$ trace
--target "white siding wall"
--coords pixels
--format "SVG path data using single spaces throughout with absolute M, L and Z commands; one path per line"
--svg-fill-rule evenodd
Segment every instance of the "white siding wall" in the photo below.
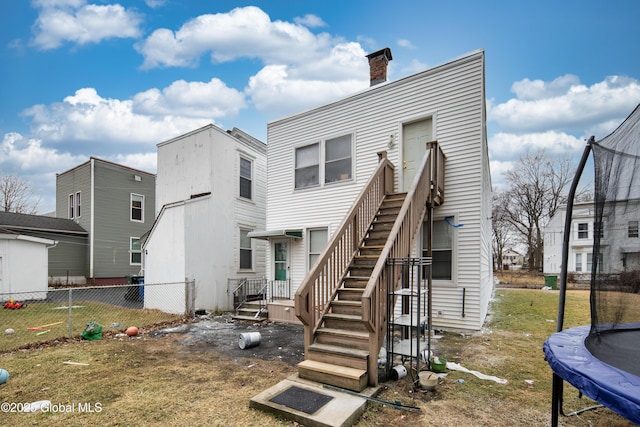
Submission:
M 177 283 L 173 285 L 151 286 L 145 286 L 144 303 L 145 308 L 157 309 L 171 313 L 185 313 L 185 298 L 183 282 L 186 276 L 185 265 L 185 242 L 184 215 L 184 203 L 177 203 L 162 210 L 143 249 L 147 253 L 144 257 L 145 277 L 145 283 L 149 284 L 168 283 Z
M 235 138 L 213 124 L 158 145 L 157 210 L 169 203 L 180 202 L 181 215 L 167 215 L 168 208 L 158 221 L 179 221 L 169 227 L 182 229 L 183 248 L 163 262 L 167 263 L 157 268 L 168 269 L 175 264 L 175 270 L 180 272 L 181 279 L 196 280 L 196 309 L 225 310 L 232 308 L 227 293 L 227 279 L 240 277 L 259 278 L 265 276 L 265 242 L 253 242 L 254 256 L 254 268 L 250 270 L 240 270 L 239 265 L 240 228 L 260 230 L 265 228 L 266 204 L 266 151 L 262 143 L 245 142 Z M 253 185 L 252 200 L 247 200 L 239 197 L 239 169 L 240 155 L 253 162 Z M 145 279 L 149 284 L 152 277 L 164 281 L 151 270 L 154 266 L 147 263 L 145 267 Z M 164 232 L 157 223 L 149 237 L 149 242 L 153 242 L 157 234 Z M 172 253 L 171 241 L 160 237 L 166 244 L 164 251 Z M 189 199 L 193 195 L 201 195 L 193 199 Z
M 486 216 L 491 197 L 484 122 L 484 53 L 480 51 L 436 68 L 396 81 L 376 86 L 346 99 L 268 124 L 268 179 L 267 229 L 300 228 L 328 226 L 330 234 L 334 231 L 377 165 L 376 151 L 387 150 L 389 159 L 398 166 L 401 157 L 402 124 L 433 115 L 434 134 L 446 155 L 445 204 L 435 211 L 436 220 L 455 214 L 457 222 L 466 224 L 457 230 L 457 252 L 455 280 L 451 283 L 436 284 L 434 295 L 434 312 L 443 314 L 434 318 L 434 326 L 479 329 L 486 313 L 487 291 L 492 285 L 489 280 L 491 266 L 486 239 L 490 238 Z M 352 132 L 355 139 L 355 177 L 353 181 L 294 191 L 294 147 Z M 303 279 L 307 269 L 305 244 L 301 240 L 293 246 L 291 277 L 295 289 Z M 462 288 L 466 290 L 465 317 L 462 317 Z M 389 135 L 394 135 L 397 142 L 392 148 L 388 147 Z
M 48 284 L 48 253 L 47 244 L 52 245 L 53 241 L 14 235 L 7 238 L 0 238 L 0 287 L 0 293 L 6 294 L 1 301 L 5 301 L 13 297 L 19 301 L 26 299 L 46 299 Z M 30 294 L 20 294 L 28 291 Z M 19 294 L 12 295 L 15 291 Z

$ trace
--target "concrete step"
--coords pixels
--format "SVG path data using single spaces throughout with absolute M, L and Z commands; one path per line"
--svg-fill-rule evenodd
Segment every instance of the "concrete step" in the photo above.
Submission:
M 320 383 L 327 384 L 357 392 L 360 392 L 366 388 L 367 384 L 367 370 L 356 369 L 328 363 L 317 361 L 307 359 L 297 365 L 298 369 L 298 373 L 301 378 L 319 382 Z

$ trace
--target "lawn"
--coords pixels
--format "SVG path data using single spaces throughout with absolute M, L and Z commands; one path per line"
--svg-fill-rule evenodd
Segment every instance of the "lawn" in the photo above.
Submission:
M 65 426 L 101 425 L 106 426 L 148 426 L 161 425 L 184 426 L 206 425 L 223 426 L 251 426 L 296 425 L 249 407 L 249 399 L 297 371 L 295 367 L 277 360 L 240 359 L 232 360 L 209 349 L 205 351 L 184 347 L 174 335 L 156 339 L 144 332 L 139 339 L 111 338 L 95 341 L 73 341 L 0 355 L 0 366 L 11 373 L 10 381 L 0 387 L 3 401 L 17 403 L 33 402 L 46 399 L 57 405 L 58 412 L 28 414 L 10 413 L 2 415 L 3 425 L 22 426 L 32 425 Z M 437 342 L 436 353 L 473 370 L 506 379 L 507 385 L 479 379 L 472 375 L 451 371 L 434 392 L 414 391 L 408 381 L 387 382 L 378 398 L 421 408 L 418 412 L 393 409 L 387 405 L 372 403 L 358 423 L 357 427 L 411 425 L 464 426 L 542 426 L 550 424 L 551 371 L 545 361 L 541 348 L 544 341 L 556 328 L 558 292 L 526 289 L 497 289 L 490 320 L 483 331 L 472 334 L 446 333 Z M 609 410 L 603 408 L 560 420 L 562 426 L 628 426 L 633 425 Z M 588 291 L 568 291 L 565 328 L 589 323 Z M 579 400 L 577 391 L 567 384 L 565 388 L 565 411 L 569 412 L 593 404 L 587 398 Z M 87 365 L 67 365 L 65 361 L 79 362 Z

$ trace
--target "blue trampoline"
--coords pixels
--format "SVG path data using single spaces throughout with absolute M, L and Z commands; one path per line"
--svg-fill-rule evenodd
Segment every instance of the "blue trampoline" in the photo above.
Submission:
M 558 415 L 562 412 L 562 389 L 564 380 L 590 398 L 635 423 L 640 425 L 640 235 L 638 218 L 640 214 L 640 105 L 616 130 L 598 142 L 591 138 L 585 149 L 569 193 L 565 220 L 557 327 L 557 332 L 549 337 L 543 345 L 544 356 L 553 371 L 552 426 L 558 426 Z M 594 182 L 593 223 L 587 223 L 592 246 L 586 253 L 590 263 L 590 303 L 591 325 L 563 330 L 569 245 L 572 232 L 585 224 L 584 217 L 573 220 L 572 215 L 573 202 L 580 177 L 592 151 L 595 171 Z
M 587 348 L 590 326 L 582 326 L 561 331 L 550 336 L 544 344 L 543 349 L 546 359 L 554 373 L 577 389 L 586 396 L 600 403 L 633 422 L 640 424 L 640 376 L 625 369 L 618 368 L 606 362 L 608 356 L 617 359 L 619 355 L 611 354 L 611 349 L 617 349 L 619 342 L 637 342 L 640 337 L 640 325 L 636 325 L 608 335 L 597 347 L 600 353 L 598 358 Z M 632 369 L 636 370 L 640 369 L 640 359 L 635 348 L 636 355 L 623 361 L 625 365 L 633 364 Z M 611 340 L 616 342 L 604 342 Z

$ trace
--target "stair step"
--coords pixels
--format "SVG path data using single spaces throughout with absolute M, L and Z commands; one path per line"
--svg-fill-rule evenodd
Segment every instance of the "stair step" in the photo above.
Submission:
M 306 360 L 297 364 L 299 376 L 302 378 L 358 392 L 360 392 L 366 388 L 367 384 L 367 370 L 357 369 L 310 360 Z
M 362 314 L 362 305 L 360 300 L 334 300 L 330 303 L 333 314 L 345 314 L 361 316 Z
M 348 276 L 344 278 L 343 284 L 344 288 L 355 288 L 364 289 L 369 281 L 369 276 Z
M 382 251 L 384 247 L 383 245 L 367 245 L 365 246 L 360 246 L 359 249 L 360 255 L 374 255 L 379 256 Z
M 348 288 L 342 287 L 337 289 L 337 299 L 340 301 L 360 301 L 365 287 L 360 288 L 356 287 Z
M 316 342 L 321 344 L 336 345 L 345 347 L 347 346 L 363 350 L 367 350 L 368 348 L 369 332 L 320 327 L 316 332 Z
M 346 347 L 339 345 L 322 344 L 322 343 L 315 342 L 308 347 L 306 354 L 306 359 L 359 369 L 367 370 L 367 363 L 369 354 L 367 350 L 360 349 L 352 347 Z
M 258 317 L 242 315 L 232 315 L 232 319 L 236 320 L 240 320 L 256 322 L 262 322 L 268 319 L 266 318 L 268 317 L 261 317 L 263 316 Z
M 324 327 L 328 328 L 337 329 L 341 329 L 357 331 L 362 332 L 367 332 L 367 327 L 362 321 L 361 315 L 342 314 L 326 313 L 323 318 Z

